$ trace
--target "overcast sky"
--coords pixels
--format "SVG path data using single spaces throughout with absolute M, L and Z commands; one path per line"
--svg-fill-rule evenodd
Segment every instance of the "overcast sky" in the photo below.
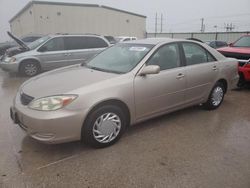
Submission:
M 105 5 L 141 14 L 147 16 L 147 32 L 153 32 L 155 28 L 155 15 L 157 11 L 159 18 L 158 32 L 160 29 L 160 14 L 163 14 L 163 32 L 196 32 L 200 30 L 201 18 L 204 18 L 204 20 L 206 31 L 216 31 L 215 24 L 218 31 L 225 31 L 224 26 L 225 23 L 233 23 L 235 26 L 235 30 L 240 31 L 250 31 L 250 0 L 237 0 L 233 1 L 225 0 L 158 0 L 151 1 L 139 0 L 52 0 L 50 1 L 68 2 L 87 3 Z M 9 29 L 9 25 L 8 21 L 21 9 L 30 1 L 28 0 L 0 0 L 0 42 L 8 40 L 6 33 Z

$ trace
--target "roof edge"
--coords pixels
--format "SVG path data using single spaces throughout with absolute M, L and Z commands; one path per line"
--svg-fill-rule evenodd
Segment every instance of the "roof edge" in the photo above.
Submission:
M 107 6 L 94 4 L 75 3 L 65 2 L 56 2 L 44 1 L 35 0 L 28 2 L 22 9 L 9 20 L 9 24 L 11 22 L 19 16 L 29 8 L 33 5 L 36 4 L 56 5 L 73 6 L 93 7 L 98 7 L 106 9 L 112 10 L 129 14 L 140 17 L 146 18 L 146 16 L 131 12 L 115 8 Z

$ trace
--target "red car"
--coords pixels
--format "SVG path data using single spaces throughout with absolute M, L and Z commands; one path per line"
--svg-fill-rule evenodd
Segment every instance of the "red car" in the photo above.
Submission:
M 230 46 L 217 49 L 217 50 L 225 56 L 235 58 L 239 60 L 239 73 L 240 77 L 239 86 L 241 86 L 245 84 L 246 82 L 250 82 L 250 35 L 244 35 L 235 42 L 231 44 L 230 45 Z

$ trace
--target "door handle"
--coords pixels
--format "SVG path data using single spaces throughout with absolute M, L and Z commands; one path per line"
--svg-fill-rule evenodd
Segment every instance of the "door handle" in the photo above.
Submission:
M 213 66 L 212 70 L 213 69 L 215 72 L 217 70 L 217 66 Z
M 176 78 L 176 79 L 180 79 L 184 77 L 185 75 L 181 73 L 179 73 Z

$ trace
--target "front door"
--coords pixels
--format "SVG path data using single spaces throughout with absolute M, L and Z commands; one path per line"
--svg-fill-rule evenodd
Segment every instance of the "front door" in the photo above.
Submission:
M 161 47 L 151 57 L 145 65 L 159 65 L 161 70 L 158 74 L 142 76 L 136 75 L 134 82 L 135 98 L 136 112 L 137 120 L 156 115 L 163 112 L 180 107 L 184 102 L 185 97 L 186 79 L 185 67 L 183 67 L 181 62 L 178 44 L 172 43 L 174 44 L 168 44 Z
M 43 70 L 49 70 L 61 67 L 68 65 L 68 58 L 69 54 L 67 50 L 65 50 L 64 45 L 64 41 L 62 37 L 57 37 L 55 38 L 54 38 L 45 43 L 43 46 L 38 49 L 39 54 L 37 55 L 38 57 L 41 61 L 41 65 Z

